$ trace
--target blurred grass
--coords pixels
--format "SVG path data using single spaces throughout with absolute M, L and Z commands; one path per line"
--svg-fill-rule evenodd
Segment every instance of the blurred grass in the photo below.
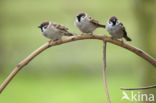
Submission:
M 71 76 L 61 77 L 48 78 L 40 77 L 28 77 L 26 78 L 22 76 L 17 76 L 17 80 L 16 78 L 3 93 L 0 97 L 0 100 L 6 103 L 31 103 L 35 102 L 40 103 L 46 102 L 47 103 L 73 103 L 100 103 L 106 103 L 106 98 L 105 94 L 103 81 L 102 78 L 96 77 L 78 77 L 74 76 L 70 77 Z M 127 81 L 126 79 L 131 80 L 135 78 L 127 78 L 127 76 L 124 81 L 122 77 L 118 77 L 115 79 L 109 78 L 108 81 L 109 88 L 110 94 L 113 103 L 119 101 L 117 102 L 124 103 L 131 103 L 127 101 L 121 101 L 122 93 L 120 89 L 122 83 L 125 82 L 124 86 L 135 86 L 136 82 L 134 81 Z
M 97 102 L 102 103 L 106 100 L 102 78 L 102 42 L 95 40 L 87 40 L 83 41 L 78 41 L 53 47 L 45 51 L 37 57 L 22 70 L 8 86 L 2 95 L 0 95 L 0 99 L 2 103 L 32 103 L 36 102 L 41 103 L 45 102 L 48 103 L 52 102 L 57 103 L 67 102 L 68 103 L 78 103 L 82 102 L 87 103 L 95 103 Z M 48 20 L 56 22 L 64 25 L 68 27 L 70 32 L 73 32 L 79 34 L 80 32 L 74 25 L 75 15 L 79 12 L 83 11 L 86 12 L 91 16 L 96 19 L 101 23 L 106 23 L 110 16 L 117 16 L 123 23 L 126 27 L 129 36 L 132 38 L 133 42 L 128 43 L 138 47 L 139 47 L 139 42 L 138 38 L 136 20 L 133 13 L 133 0 L 119 0 L 115 2 L 114 0 L 98 0 L 94 1 L 86 0 L 80 0 L 76 1 L 72 0 L 25 0 L 6 0 L 1 2 L 1 36 L 0 34 L 1 42 L 1 47 L 2 51 L 0 55 L 3 66 L 0 70 L 2 71 L 0 75 L 0 84 L 5 78 L 19 62 L 27 56 L 33 51 L 41 45 L 48 41 L 47 39 L 42 36 L 40 30 L 36 27 L 43 21 Z M 115 46 L 111 44 L 108 44 L 107 53 L 107 75 L 109 79 L 109 88 L 112 101 L 119 103 L 124 103 L 124 101 L 121 101 L 122 93 L 118 88 L 122 86 L 128 87 L 140 85 L 137 78 L 138 74 L 137 71 L 144 70 L 138 64 L 143 61 L 133 54 L 119 47 Z M 97 29 L 94 34 L 108 35 L 105 30 L 101 29 Z M 129 103 L 126 100 L 125 103 Z

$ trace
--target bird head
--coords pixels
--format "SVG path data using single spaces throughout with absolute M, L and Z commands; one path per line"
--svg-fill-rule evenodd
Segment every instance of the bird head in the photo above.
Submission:
M 83 12 L 82 12 L 78 14 L 77 17 L 78 22 L 79 22 L 87 16 L 87 14 Z
M 118 21 L 117 17 L 113 16 L 109 19 L 109 24 L 112 24 L 112 26 L 116 25 Z
M 40 28 L 43 33 L 45 30 L 46 30 L 50 23 L 47 21 L 43 22 L 37 27 Z

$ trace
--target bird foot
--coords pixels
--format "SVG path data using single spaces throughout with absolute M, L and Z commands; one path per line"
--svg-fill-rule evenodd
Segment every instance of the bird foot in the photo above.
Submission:
M 49 42 L 48 40 L 48 47 L 51 47 L 51 42 L 54 40 L 50 40 Z
M 123 37 L 121 40 L 122 43 L 124 43 Z

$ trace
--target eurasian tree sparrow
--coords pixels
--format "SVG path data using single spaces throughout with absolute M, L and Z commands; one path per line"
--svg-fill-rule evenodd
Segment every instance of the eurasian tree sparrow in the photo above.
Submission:
M 95 29 L 99 27 L 105 28 L 105 25 L 99 24 L 97 20 L 93 19 L 89 16 L 88 17 L 87 13 L 79 13 L 76 18 L 75 24 L 79 29 L 81 32 L 86 33 L 91 33 L 92 34 Z
M 66 35 L 64 36 L 73 36 L 73 34 L 72 34 L 67 31 L 69 29 L 59 24 L 54 23 L 47 21 L 42 23 L 41 22 L 40 26 L 37 27 L 40 28 L 42 32 L 43 36 L 44 36 L 55 41 L 58 40 L 59 40 L 63 37 L 62 36 Z
M 109 32 L 112 37 L 112 38 L 119 39 L 123 37 L 124 38 L 128 41 L 132 41 L 127 35 L 127 33 L 124 26 L 123 25 L 115 16 L 112 16 L 109 20 L 106 26 L 106 30 Z

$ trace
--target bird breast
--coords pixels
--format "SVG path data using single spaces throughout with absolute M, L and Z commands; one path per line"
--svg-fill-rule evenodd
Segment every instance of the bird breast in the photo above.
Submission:
M 56 39 L 60 39 L 63 35 L 60 30 L 52 26 L 50 26 L 50 27 L 46 29 L 43 33 L 44 36 L 51 39 L 56 40 Z
M 118 25 L 113 26 L 108 24 L 106 25 L 106 29 L 112 36 L 112 37 L 116 38 L 120 38 L 123 37 L 123 33 L 122 28 Z
M 88 20 L 86 19 L 83 20 L 79 22 L 77 20 L 75 24 L 76 24 L 76 25 L 80 30 L 81 31 L 84 33 L 92 33 L 96 28 L 97 27 Z

